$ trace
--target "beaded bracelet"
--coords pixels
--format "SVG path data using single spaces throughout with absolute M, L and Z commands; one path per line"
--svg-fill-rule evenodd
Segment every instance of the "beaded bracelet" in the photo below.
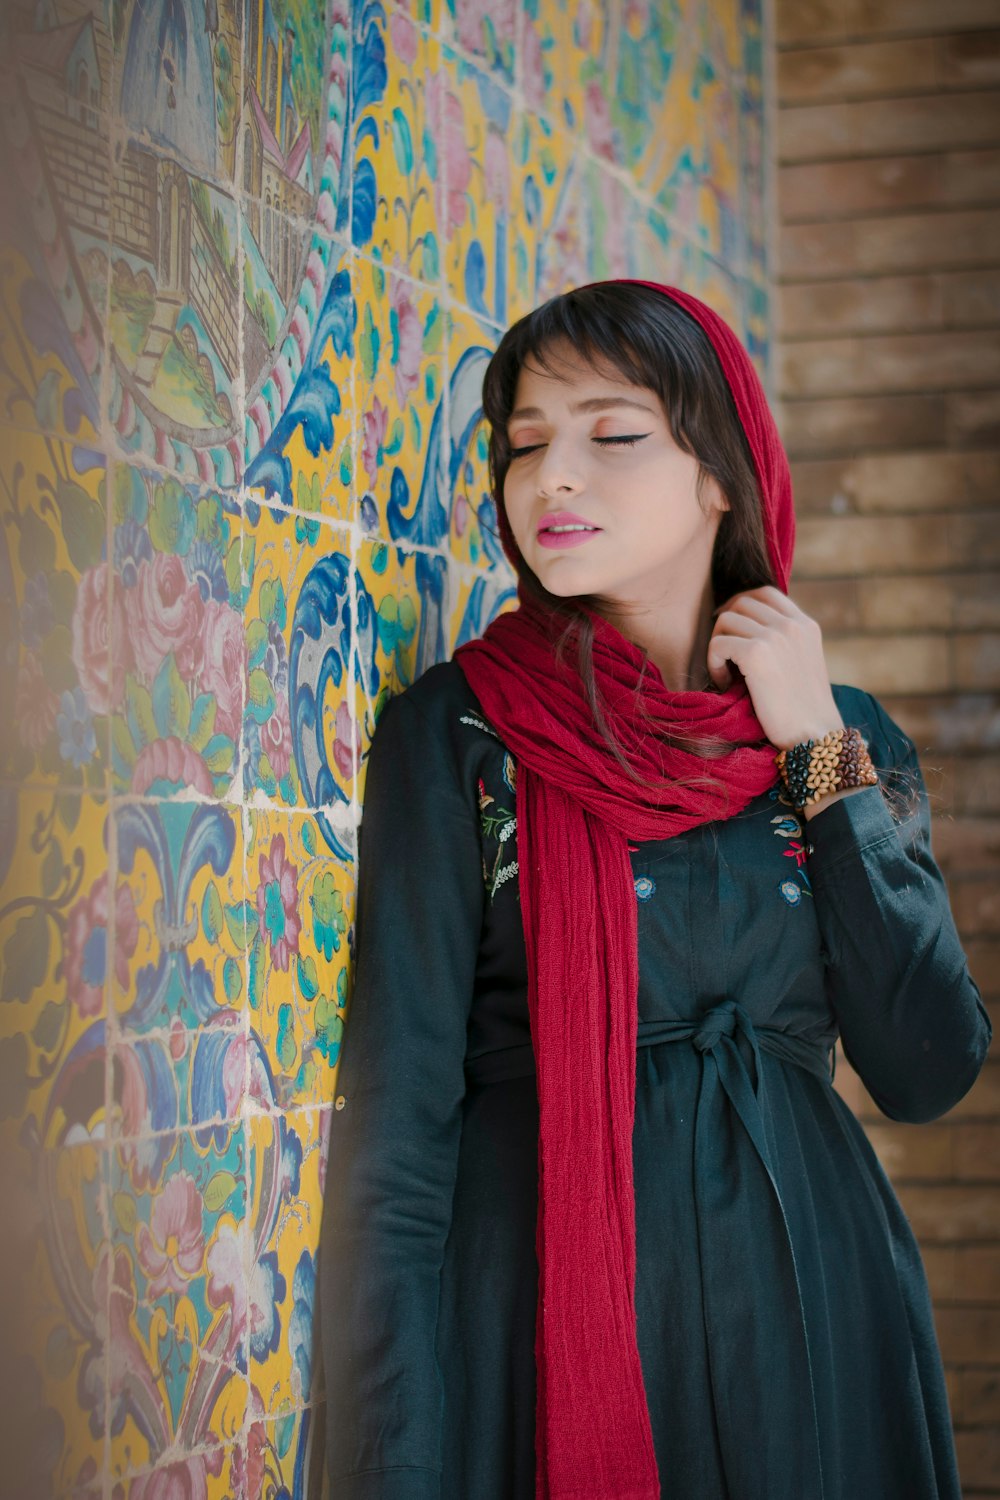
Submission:
M 878 778 L 860 730 L 854 727 L 830 731 L 819 740 L 810 739 L 777 753 L 776 762 L 781 777 L 795 807 L 800 810 L 832 792 L 851 787 L 878 784 Z

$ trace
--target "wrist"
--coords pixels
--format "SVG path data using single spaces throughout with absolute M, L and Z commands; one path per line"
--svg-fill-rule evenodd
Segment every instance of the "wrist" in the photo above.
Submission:
M 775 760 L 784 787 L 797 811 L 812 816 L 808 809 L 818 811 L 840 792 L 878 783 L 878 778 L 860 730 L 855 727 L 842 727 L 780 749 Z

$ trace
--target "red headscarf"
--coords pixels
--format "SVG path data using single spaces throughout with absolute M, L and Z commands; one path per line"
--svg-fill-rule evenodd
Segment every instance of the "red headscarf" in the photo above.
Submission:
M 660 1500 L 660 1487 L 636 1338 L 634 1190 L 631 1152 L 635 1102 L 638 977 L 636 899 L 628 843 L 661 839 L 709 821 L 734 816 L 775 781 L 775 750 L 750 746 L 765 737 L 743 680 L 737 677 L 726 692 L 669 691 L 656 671 L 643 675 L 641 693 L 655 724 L 734 741 L 731 753 L 713 761 L 659 743 L 635 722 L 634 697 L 644 654 L 594 610 L 594 668 L 606 715 L 633 768 L 663 786 L 658 793 L 639 789 L 622 771 L 597 730 L 577 674 L 554 663 L 550 614 L 519 586 L 519 607 L 494 619 L 481 637 L 454 652 L 483 710 L 515 757 L 519 887 L 529 976 L 528 1003 L 539 1100 L 538 1305 L 536 1332 L 536 1497 L 544 1500 Z M 701 325 L 718 355 L 751 449 L 776 583 L 787 592 L 795 530 L 789 466 L 766 396 L 745 348 L 727 324 L 705 303 L 675 287 L 639 281 L 673 299 Z M 503 549 L 513 564 L 520 557 L 500 495 L 495 497 Z M 728 795 L 672 783 L 707 770 L 726 785 Z

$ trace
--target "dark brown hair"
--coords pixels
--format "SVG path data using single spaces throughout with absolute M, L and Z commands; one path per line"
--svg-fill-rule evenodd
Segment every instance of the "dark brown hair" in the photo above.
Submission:
M 507 429 L 520 369 L 529 357 L 546 371 L 557 374 L 557 344 L 568 343 L 598 369 L 610 367 L 631 383 L 658 394 L 676 444 L 699 461 L 696 494 L 700 502 L 707 476 L 715 479 L 729 503 L 716 534 L 711 567 L 712 590 L 717 606 L 737 592 L 775 583 L 764 532 L 761 499 L 750 448 L 730 389 L 712 344 L 699 323 L 670 297 L 644 286 L 612 283 L 573 290 L 554 297 L 513 324 L 503 336 L 484 374 L 483 412 L 490 425 L 489 474 L 495 504 L 501 508 L 511 452 Z M 593 625 L 581 603 L 604 615 L 609 602 L 596 595 L 561 597 L 547 591 L 523 558 L 514 565 L 523 588 L 548 608 L 554 620 L 556 661 L 569 656 L 580 675 L 597 727 L 623 769 L 637 782 L 649 785 L 629 763 L 604 717 L 593 667 Z M 712 759 L 731 752 L 732 741 L 659 731 L 659 739 Z M 691 784 L 722 786 L 717 777 L 692 777 Z M 637 690 L 637 714 L 645 712 L 641 694 Z

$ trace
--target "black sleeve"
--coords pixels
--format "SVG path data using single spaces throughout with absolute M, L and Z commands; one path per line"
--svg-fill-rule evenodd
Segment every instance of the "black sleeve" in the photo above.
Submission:
M 474 790 L 462 790 L 454 752 L 409 692 L 388 701 L 379 719 L 368 757 L 360 833 L 354 974 L 335 1091 L 343 1106 L 332 1109 L 320 1258 L 320 1318 L 327 1401 L 327 1460 L 333 1492 L 340 1500 L 440 1500 L 442 1384 L 435 1351 L 441 1265 L 450 1224 L 465 1088 L 464 1059 L 484 901 L 481 852 Z
M 870 752 L 881 782 L 831 804 L 808 821 L 806 836 L 813 847 L 808 868 L 827 957 L 827 989 L 840 1026 L 844 1053 L 882 1112 L 896 1121 L 925 1122 L 938 1118 L 965 1096 L 977 1078 L 989 1048 L 993 1030 L 955 927 L 945 883 L 932 851 L 929 802 L 914 743 L 870 694 L 863 694 L 873 732 Z M 887 800 L 910 791 L 912 803 L 909 811 Z

